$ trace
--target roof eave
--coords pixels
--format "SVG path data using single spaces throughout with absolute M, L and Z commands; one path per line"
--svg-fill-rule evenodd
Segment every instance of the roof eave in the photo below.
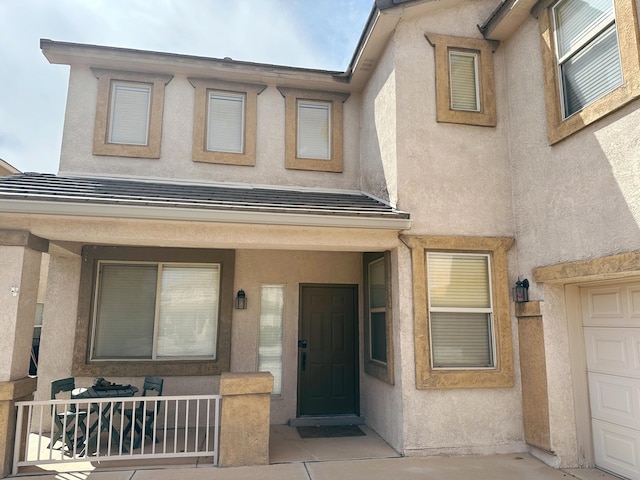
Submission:
M 539 0 L 502 0 L 486 21 L 478 27 L 485 38 L 494 40 L 503 41 L 507 40 L 526 19 L 531 15 L 531 10 Z
M 13 214 L 52 215 L 111 218 L 122 218 L 165 221 L 189 221 L 213 223 L 246 224 L 259 224 L 263 225 L 338 228 L 380 229 L 401 231 L 409 229 L 411 225 L 411 218 L 403 218 L 383 216 L 347 215 L 248 211 L 237 209 L 205 209 L 181 207 L 121 205 L 5 199 L 2 202 L 1 212 Z

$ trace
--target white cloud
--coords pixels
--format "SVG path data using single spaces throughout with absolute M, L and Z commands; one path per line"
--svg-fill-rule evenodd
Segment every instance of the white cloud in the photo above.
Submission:
M 38 0 L 0 0 L 0 59 L 2 63 L 0 78 L 0 157 L 22 171 L 56 172 L 59 158 L 69 67 L 48 64 L 39 48 L 39 38 L 49 38 L 55 40 L 214 57 L 230 57 L 238 60 L 331 70 L 346 69 L 371 7 L 373 0 Z

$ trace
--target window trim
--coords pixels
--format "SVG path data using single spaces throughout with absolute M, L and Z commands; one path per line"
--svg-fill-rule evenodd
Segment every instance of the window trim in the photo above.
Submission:
M 114 156 L 155 159 L 160 158 L 161 149 L 164 97 L 165 86 L 171 81 L 174 75 L 128 72 L 91 67 L 91 71 L 98 80 L 97 102 L 94 128 L 93 149 L 93 155 Z M 128 83 L 151 84 L 151 90 L 150 107 L 148 121 L 147 143 L 145 145 L 114 143 L 109 142 L 111 114 L 112 92 L 112 85 L 117 82 Z
M 235 251 L 229 250 L 113 246 L 85 245 L 82 249 L 82 260 L 78 301 L 78 312 L 72 362 L 72 375 L 77 376 L 136 376 L 142 369 L 149 375 L 216 375 L 230 370 L 231 332 L 234 292 L 233 288 L 235 265 Z M 97 272 L 99 260 L 138 263 L 150 262 L 154 263 L 209 264 L 216 263 L 220 264 L 219 308 L 216 359 L 156 360 L 91 360 L 91 338 L 93 327 Z
M 508 279 L 507 252 L 514 242 L 513 238 L 497 237 L 473 237 L 417 236 L 401 235 L 401 240 L 411 249 L 413 290 L 414 322 L 414 337 L 416 372 L 416 389 L 486 388 L 495 388 L 512 387 L 514 383 L 513 340 L 512 336 Z M 451 253 L 484 253 L 490 256 L 492 298 L 494 315 L 495 345 L 495 367 L 487 369 L 437 369 L 432 366 L 429 332 L 428 290 L 426 264 L 426 251 L 435 251 Z
M 285 99 L 285 168 L 290 169 L 320 171 L 341 173 L 343 169 L 343 104 L 349 98 L 350 94 L 346 92 L 328 92 L 282 87 L 277 88 Z M 298 158 L 297 153 L 297 146 L 298 104 L 299 100 L 311 102 L 323 102 L 330 103 L 331 133 L 330 152 L 332 156 L 328 159 L 318 159 Z
M 425 33 L 425 37 L 435 50 L 436 112 L 436 122 L 464 124 L 480 126 L 495 127 L 497 123 L 493 53 L 497 47 L 498 42 L 480 39 Z M 477 90 L 477 96 L 479 100 L 479 111 L 453 109 L 451 103 L 452 94 L 451 89 L 450 66 L 450 52 L 456 52 L 476 54 L 476 68 L 478 73 L 476 77 Z
M 386 251 L 384 252 L 372 252 L 363 254 L 363 274 L 364 308 L 365 312 L 363 329 L 364 333 L 364 369 L 365 373 L 391 385 L 394 385 L 394 354 L 393 331 L 392 289 L 391 258 L 391 252 Z M 385 278 L 387 287 L 386 292 L 386 306 L 385 310 L 386 332 L 386 350 L 387 362 L 383 363 L 371 358 L 371 336 L 369 298 L 369 267 L 373 262 L 384 261 L 385 269 Z
M 567 118 L 563 118 L 563 99 L 561 95 L 555 37 L 553 7 L 558 1 L 547 0 L 535 13 L 539 13 L 539 22 L 544 80 L 546 86 L 545 95 L 548 145 L 555 144 L 621 108 L 640 96 L 640 37 L 635 0 L 613 0 L 615 12 L 619 51 L 623 80 L 621 85 L 600 97 Z
M 212 78 L 199 78 L 189 77 L 188 80 L 195 89 L 193 129 L 192 160 L 196 162 L 246 166 L 254 166 L 256 162 L 257 114 L 257 96 L 264 91 L 267 85 L 230 82 Z M 243 148 L 243 153 L 213 151 L 207 149 L 208 115 L 209 93 L 214 91 L 223 93 L 227 92 L 231 95 L 244 95 L 245 99 L 244 105 Z

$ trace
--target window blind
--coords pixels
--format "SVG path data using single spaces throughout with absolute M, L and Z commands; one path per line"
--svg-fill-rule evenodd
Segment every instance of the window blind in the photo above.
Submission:
M 157 347 L 157 357 L 216 357 L 218 313 L 219 266 L 174 266 L 162 265 L 158 322 Z
M 209 95 L 208 110 L 207 133 L 207 150 L 214 151 L 236 153 L 243 153 L 244 149 L 244 112 L 245 96 L 240 94 L 233 94 L 217 92 L 211 92 Z
M 309 102 L 299 102 L 297 112 L 298 116 L 297 129 L 297 158 L 324 159 L 331 159 L 330 139 L 331 123 L 330 113 L 331 103 Z
M 282 374 L 283 358 L 282 354 L 283 338 L 284 310 L 284 297 L 285 285 L 263 285 L 261 289 L 260 324 L 258 358 L 258 371 L 270 371 L 274 378 L 274 385 L 273 394 L 278 395 L 282 394 Z
M 451 51 L 449 54 L 451 108 L 455 110 L 476 111 L 480 111 L 480 105 L 478 91 L 477 72 L 477 54 Z
M 112 85 L 109 142 L 113 143 L 137 145 L 147 145 L 151 92 L 151 85 L 141 84 L 126 84 L 117 82 Z
M 429 320 L 432 363 L 435 368 L 480 368 L 493 366 L 493 339 L 489 257 L 487 255 L 436 253 L 428 252 L 427 257 L 427 264 L 429 296 Z
M 93 359 L 114 358 L 151 358 L 156 299 L 157 271 L 156 265 L 101 265 L 100 269 L 94 338 Z
M 613 0 L 565 0 L 558 3 L 554 8 L 555 32 L 557 53 L 561 79 L 564 118 L 572 115 L 590 103 L 618 86 L 622 83 L 622 72 L 617 35 Z

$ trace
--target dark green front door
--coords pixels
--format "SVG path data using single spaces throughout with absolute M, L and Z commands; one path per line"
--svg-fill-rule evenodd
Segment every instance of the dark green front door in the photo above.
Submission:
M 298 416 L 319 415 L 359 414 L 357 330 L 357 287 L 350 285 L 302 285 L 301 294 L 298 352 Z

